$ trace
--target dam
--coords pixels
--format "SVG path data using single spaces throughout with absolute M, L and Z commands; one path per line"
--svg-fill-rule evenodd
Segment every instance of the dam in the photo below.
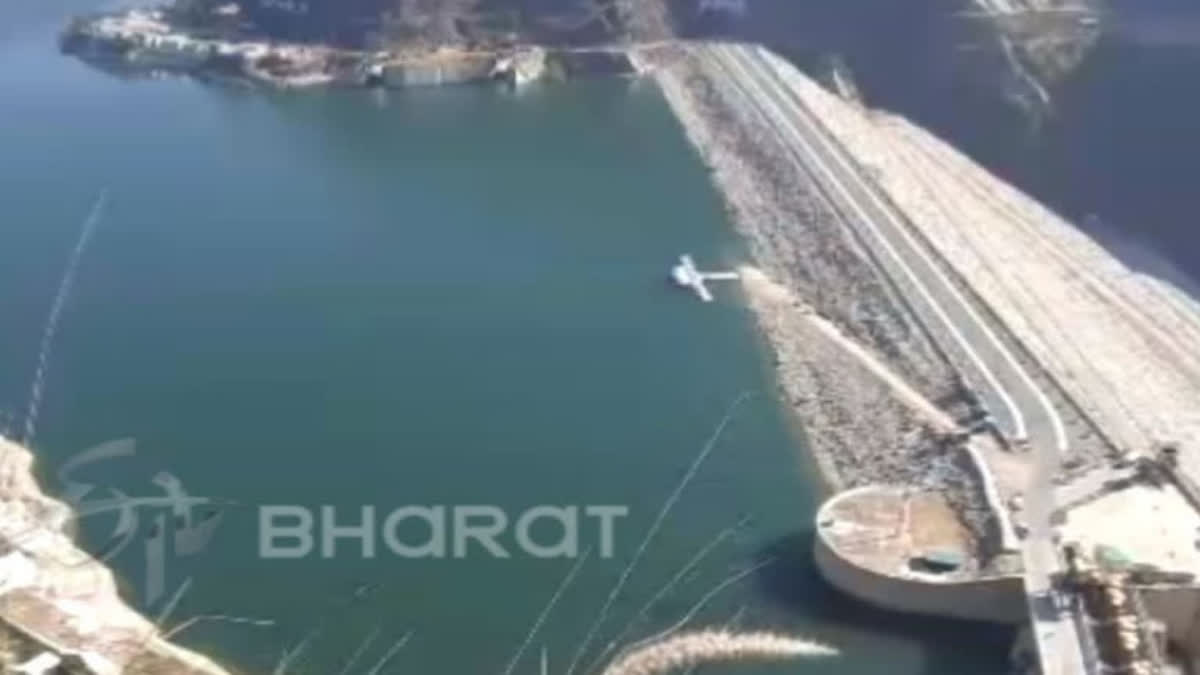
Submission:
M 1195 432 L 1196 304 L 1173 289 L 1131 274 L 1064 222 L 909 122 L 829 95 L 774 54 L 748 45 L 668 43 L 633 47 L 633 61 L 651 71 L 723 190 L 737 226 L 779 297 L 759 326 L 773 344 L 784 399 L 813 427 L 814 451 L 833 485 L 846 488 L 817 511 L 814 559 L 824 577 L 844 592 L 895 611 L 1031 625 L 1029 640 L 1044 673 L 1165 672 L 1188 662 L 1195 635 L 1193 577 Z M 919 401 L 896 401 L 817 348 L 788 338 L 800 313 L 817 314 L 906 382 Z M 362 276 L 328 284 L 336 289 L 377 285 L 379 269 L 367 264 Z M 951 424 L 915 424 L 914 408 L 943 410 Z M 1162 519 L 1152 539 L 1128 524 Z M 515 180 L 494 197 L 499 205 L 525 185 Z M 305 251 L 287 250 L 309 266 L 321 268 Z M 316 180 L 307 185 L 318 195 L 331 183 Z M 294 411 L 278 411 L 277 423 L 294 418 Z M 287 313 L 294 326 L 313 324 Z M 655 261 L 643 278 L 661 273 Z M 684 281 L 701 278 L 684 267 Z M 555 353 L 539 342 L 540 355 Z
M 1049 675 L 1113 672 L 1162 673 L 1191 667 L 1199 646 L 1192 637 L 1197 568 L 1190 558 L 1197 545 L 1195 485 L 1199 460 L 1200 358 L 1200 305 L 1170 284 L 1133 274 L 1074 228 L 912 123 L 826 92 L 784 60 L 757 46 L 690 45 L 654 73 L 741 220 L 742 232 L 759 246 L 765 271 L 852 334 L 864 318 L 858 306 L 831 301 L 829 284 L 815 284 L 816 263 L 800 270 L 778 245 L 830 248 L 841 236 L 868 250 L 859 263 L 891 288 L 932 354 L 924 358 L 915 346 L 883 360 L 899 371 L 913 373 L 915 390 L 950 410 L 961 405 L 959 431 L 908 443 L 911 460 L 956 476 L 945 488 L 928 490 L 928 474 L 914 473 L 906 485 L 899 469 L 873 482 L 860 463 L 846 466 L 839 486 L 851 488 L 826 501 L 816 520 L 818 566 L 831 584 L 868 602 L 894 610 L 1028 625 L 1034 663 Z M 802 211 L 777 197 L 781 175 L 795 182 L 787 188 L 811 196 L 802 213 L 818 213 L 822 227 L 781 224 Z M 766 328 L 777 348 L 798 362 L 778 364 L 789 372 L 810 359 L 829 366 L 828 360 L 789 349 L 782 318 L 772 317 Z M 826 440 L 833 453 L 852 445 L 859 428 L 849 425 Z M 1158 547 L 1139 536 L 1137 522 L 1162 520 Z M 1055 298 L 1069 294 L 1080 314 L 1064 313 Z M 802 379 L 794 395 L 802 401 L 813 393 Z M 783 222 L 770 230 L 760 223 L 777 218 Z M 920 358 L 938 367 L 905 365 Z M 971 535 L 953 526 L 956 513 Z M 801 416 L 826 414 L 816 405 Z M 881 453 L 859 452 L 877 463 Z

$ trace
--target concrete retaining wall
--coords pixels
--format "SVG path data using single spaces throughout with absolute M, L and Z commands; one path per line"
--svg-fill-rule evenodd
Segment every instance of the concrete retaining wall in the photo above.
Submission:
M 832 529 L 839 520 L 836 510 L 849 501 L 878 490 L 886 492 L 889 488 L 882 486 L 864 486 L 840 493 L 827 500 L 817 512 L 814 552 L 816 566 L 827 582 L 844 593 L 884 609 L 941 617 L 1015 624 L 1028 621 L 1028 610 L 1022 578 L 1018 575 L 959 579 L 922 578 L 879 567 L 899 562 L 895 561 L 873 565 L 840 551 Z
M 846 594 L 873 605 L 889 610 L 950 618 L 1017 624 L 1028 619 L 1022 580 L 1016 576 L 957 582 L 927 582 L 915 579 L 884 575 L 857 565 L 838 554 L 818 531 L 814 549 L 816 565 L 827 582 Z
M 415 86 L 466 83 L 487 80 L 496 60 L 492 55 L 464 55 L 456 58 L 432 58 L 389 63 L 383 66 L 383 80 L 388 86 L 400 88 Z

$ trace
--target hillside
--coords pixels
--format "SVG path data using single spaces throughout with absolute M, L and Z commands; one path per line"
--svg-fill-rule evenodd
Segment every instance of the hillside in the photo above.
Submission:
M 645 11 L 635 12 L 613 0 L 592 0 L 569 2 L 562 0 L 235 0 L 180 0 L 176 4 L 177 15 L 192 24 L 228 28 L 228 23 L 214 18 L 221 8 L 236 4 L 240 9 L 239 31 L 280 39 L 323 42 L 348 47 L 386 48 L 404 46 L 457 44 L 470 45 L 494 45 L 521 41 L 545 44 L 577 44 L 612 40 L 628 35 Z

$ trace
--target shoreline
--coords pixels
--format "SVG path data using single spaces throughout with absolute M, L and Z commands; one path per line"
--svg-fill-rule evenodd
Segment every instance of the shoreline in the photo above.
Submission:
M 764 130 L 760 122 L 721 93 L 722 81 L 697 64 L 687 45 L 669 45 L 659 48 L 632 49 L 628 57 L 633 70 L 657 66 L 653 76 L 694 148 L 712 171 L 714 184 L 724 199 L 732 222 L 765 272 L 760 276 L 743 274 L 743 288 L 774 374 L 786 418 L 804 435 L 807 458 L 814 462 L 824 493 L 894 485 L 920 486 L 944 495 L 981 545 L 980 570 L 1008 547 L 1003 495 L 989 484 L 987 452 L 956 440 L 956 421 L 971 412 L 951 359 L 939 349 L 937 334 L 910 317 L 901 293 L 879 278 L 862 243 L 830 226 L 837 218 L 818 197 L 820 190 L 800 169 L 781 170 L 781 157 L 760 142 Z M 825 113 L 833 137 L 850 150 L 879 186 L 907 215 L 935 209 L 896 195 L 895 166 L 925 167 L 913 180 L 930 181 L 924 188 L 948 223 L 952 212 L 977 213 L 980 206 L 953 191 L 954 182 L 935 183 L 947 168 L 963 162 L 954 150 L 904 120 L 843 101 L 821 91 L 831 103 L 823 109 L 820 96 L 806 104 Z M 1019 297 L 1005 297 L 1004 280 L 979 276 L 1010 262 L 1000 253 L 990 253 L 972 268 L 953 255 L 956 244 L 971 257 L 978 242 L 959 241 L 929 225 L 936 220 L 913 217 L 916 232 L 961 285 L 1009 333 L 1005 335 L 1064 398 L 1068 407 L 1097 400 L 1082 382 L 1060 378 L 1062 354 L 1051 353 L 1041 341 L 1056 337 L 1038 325 L 1026 325 Z M 1085 462 L 1095 463 L 1115 446 L 1090 415 L 1103 416 L 1104 410 L 1075 410 L 1109 448 L 1089 449 Z M 1139 336 L 1179 352 L 1187 376 L 1200 372 L 1188 352 L 1149 327 Z M 274 75 L 264 70 L 252 80 L 280 86 L 322 86 L 335 81 L 289 74 L 286 85 L 273 82 Z M 990 194 L 994 207 L 1012 212 L 1027 208 L 1017 192 Z M 443 65 L 436 65 L 437 78 L 400 76 L 400 86 L 471 81 L 443 77 Z M 430 67 L 427 58 L 471 59 L 469 53 L 436 51 L 405 64 L 420 63 L 419 71 Z M 1134 428 L 1118 433 L 1130 444 L 1149 441 L 1156 430 Z M 338 83 L 366 86 L 373 73 L 355 66 L 354 72 L 365 79 Z M 1110 293 L 1109 281 L 1101 278 L 1092 283 L 1097 295 Z M 487 79 L 493 79 L 501 56 L 490 53 Z M 162 65 L 163 69 L 200 74 L 204 68 Z M 996 186 L 985 181 L 966 191 L 986 194 Z M 509 63 L 515 85 L 523 82 L 519 66 Z M 1036 212 L 1017 215 L 1030 222 L 1047 215 Z M 908 155 L 897 139 L 906 137 L 912 142 Z M 1198 326 L 1181 320 L 1180 327 L 1193 332 Z M 1165 304 L 1179 298 L 1147 298 Z M 1014 311 L 1004 301 L 1019 303 Z
M 60 49 L 91 63 L 136 74 L 166 72 L 190 75 L 203 80 L 225 80 L 281 89 L 306 89 L 326 87 L 395 88 L 502 81 L 518 88 L 540 80 L 592 75 L 625 75 L 637 72 L 637 66 L 622 46 L 550 47 L 531 44 L 479 47 L 449 45 L 369 51 L 338 48 L 326 45 L 283 42 L 252 35 L 207 36 L 174 24 L 162 11 L 131 10 L 121 13 L 74 18 L 60 36 Z
M 705 77 L 685 44 L 629 48 L 627 58 L 633 72 L 651 72 L 690 141 L 710 168 L 737 230 L 766 275 L 743 286 L 778 382 L 778 399 L 791 426 L 798 427 L 825 496 L 874 484 L 927 486 L 943 494 L 977 541 L 978 569 L 985 570 L 1004 552 L 1006 538 L 997 526 L 997 513 L 975 471 L 973 455 L 956 439 L 954 418 L 970 413 L 954 369 L 932 337 L 911 316 L 901 295 L 875 271 L 862 244 L 843 232 L 808 177 L 767 150 L 749 151 L 762 124 L 720 97 L 717 84 Z M 361 53 L 346 77 L 327 79 L 291 74 L 278 82 L 268 71 L 254 70 L 254 63 L 293 49 L 295 62 L 324 63 L 322 47 L 232 45 L 224 56 L 237 55 L 250 80 L 278 86 L 369 85 L 372 73 Z M 495 61 L 482 79 L 483 66 L 473 65 L 467 77 L 438 78 L 400 78 L 404 86 L 492 79 Z M 209 72 L 190 60 L 154 64 L 151 68 L 194 73 Z M 463 52 L 436 50 L 424 58 L 463 58 Z M 513 80 L 515 84 L 541 78 L 546 72 L 544 57 L 537 77 Z M 135 50 L 161 45 L 143 36 Z M 948 414 L 929 401 L 950 401 Z M 168 41 L 172 50 L 194 47 Z M 130 52 L 120 52 L 120 59 L 130 62 Z M 383 69 L 378 78 L 388 82 Z
M 98 675 L 132 672 L 160 675 L 189 672 L 205 675 L 233 675 L 230 671 L 203 655 L 177 645 L 164 638 L 160 627 L 129 606 L 120 596 L 113 572 L 102 562 L 79 548 L 67 533 L 75 515 L 68 505 L 46 495 L 34 474 L 34 455 L 30 450 L 0 436 L 0 508 L 5 516 L 0 519 L 0 537 L 10 548 L 0 559 L 6 573 L 0 598 L 0 619 L 9 641 L 22 643 L 23 653 L 6 655 L 22 662 L 47 651 L 68 663 L 75 663 Z

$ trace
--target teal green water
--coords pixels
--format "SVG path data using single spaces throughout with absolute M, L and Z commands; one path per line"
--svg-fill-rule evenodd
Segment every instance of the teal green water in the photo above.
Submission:
M 602 626 L 600 644 L 621 630 L 643 602 L 721 530 L 749 517 L 630 633 L 642 637 L 673 623 L 723 578 L 769 556 L 777 561 L 717 595 L 697 615 L 694 626 L 726 622 L 811 634 L 844 649 L 836 664 L 791 665 L 762 672 L 917 673 L 1002 673 L 1009 631 L 887 615 L 847 601 L 821 584 L 808 557 L 816 482 L 798 439 L 788 431 L 750 315 L 730 288 L 708 307 L 666 287 L 669 262 L 686 249 L 707 265 L 733 265 L 745 256 L 702 167 L 655 88 L 613 80 L 558 85 L 517 95 L 487 88 L 274 95 L 231 91 L 178 80 L 126 82 L 55 54 L 48 26 L 37 25 L 0 41 L 0 326 L 0 406 L 20 421 L 45 317 L 81 223 L 101 189 L 110 196 L 59 327 L 35 447 L 47 479 L 72 454 L 110 438 L 137 438 L 138 456 L 89 468 L 91 482 L 139 496 L 160 494 L 149 478 L 167 469 L 193 493 L 235 501 L 205 552 L 169 561 L 168 585 L 193 580 L 174 619 L 217 612 L 273 619 L 271 628 L 201 623 L 180 638 L 249 673 L 269 673 L 281 651 L 318 629 L 295 672 L 335 673 L 365 633 L 381 630 L 367 665 L 400 633 L 415 632 L 390 672 L 500 672 L 571 562 L 473 555 L 463 560 L 364 559 L 348 549 L 331 559 L 260 560 L 256 551 L 256 508 L 262 504 L 335 505 L 349 518 L 361 504 L 387 510 L 407 504 L 496 504 L 513 513 L 537 504 L 620 504 L 632 511 L 616 525 L 617 556 L 589 562 L 533 643 L 549 649 L 553 671 L 561 672 L 659 509 L 734 398 L 753 391 L 673 511 Z M 132 603 L 144 603 L 140 550 L 129 549 L 113 560 Z M 111 523 L 84 523 L 89 543 L 100 548 Z M 535 669 L 532 651 L 518 672 Z

